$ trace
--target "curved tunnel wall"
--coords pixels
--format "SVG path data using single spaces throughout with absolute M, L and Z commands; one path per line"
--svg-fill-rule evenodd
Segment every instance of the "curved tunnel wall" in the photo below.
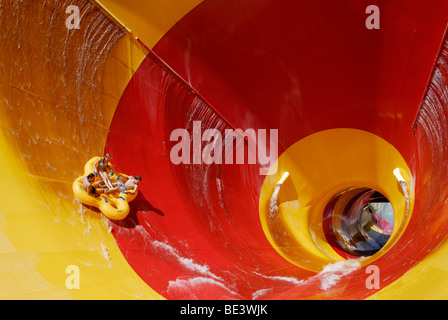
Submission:
M 444 6 L 441 2 L 415 7 L 406 2 L 387 6 L 382 12 L 382 29 L 376 33 L 364 28 L 365 9 L 361 3 L 344 7 L 326 2 L 313 6 L 287 1 L 282 7 L 267 1 L 263 5 L 240 1 L 228 2 L 206 1 L 193 10 L 169 31 L 153 49 L 205 99 L 208 107 L 198 102 L 195 93 L 187 88 L 180 92 L 153 60 L 145 61 L 128 87 L 117 110 L 116 125 L 112 124 L 112 133 L 121 126 L 120 119 L 148 113 L 156 104 L 160 109 L 157 114 L 164 114 L 159 124 L 148 118 L 149 126 L 135 125 L 144 129 L 144 136 L 151 152 L 155 149 L 151 131 L 166 132 L 163 141 L 168 142 L 169 133 L 176 128 L 191 128 L 191 121 L 208 119 L 203 129 L 210 126 L 222 129 L 229 125 L 235 128 L 279 128 L 280 147 L 283 151 L 293 143 L 313 133 L 332 128 L 356 128 L 376 134 L 395 146 L 407 162 L 415 180 L 416 208 L 406 233 L 388 253 L 374 262 L 388 275 L 381 287 L 392 283 L 421 260 L 438 242 L 421 240 L 431 235 L 418 231 L 418 221 L 427 215 L 436 216 L 444 211 L 421 211 L 419 199 L 422 186 L 418 177 L 426 174 L 422 168 L 429 159 L 443 163 L 444 156 L 426 158 L 420 150 L 424 144 L 419 129 L 414 133 L 413 126 L 443 37 L 446 21 L 442 18 L 436 27 L 433 6 Z M 365 269 L 361 269 L 331 290 L 322 290 L 319 281 L 309 280 L 299 286 L 293 280 L 312 279 L 314 274 L 277 259 L 260 232 L 256 207 L 246 193 L 257 196 L 262 182 L 256 170 L 227 167 L 180 166 L 151 173 L 151 168 L 171 167 L 168 157 L 171 144 L 161 146 L 164 156 L 157 160 L 147 156 L 149 177 L 156 175 L 160 184 L 151 187 L 149 194 L 157 195 L 154 206 L 177 216 L 170 222 L 167 215 L 139 216 L 138 221 L 152 236 L 143 243 L 168 242 L 174 247 L 184 247 L 179 240 L 174 244 L 166 238 L 157 238 L 153 230 L 163 230 L 176 239 L 186 239 L 191 247 L 187 252 L 209 267 L 216 277 L 200 283 L 202 276 L 178 266 L 175 281 L 151 274 L 158 272 L 149 270 L 139 273 L 168 297 L 192 297 L 188 291 L 204 285 L 210 294 L 213 281 L 218 293 L 226 283 L 229 296 L 249 298 L 267 288 L 272 289 L 265 297 L 274 298 L 334 297 L 364 298 L 374 293 L 365 287 Z M 173 183 L 168 176 L 173 177 L 178 189 L 181 184 L 188 192 L 182 209 L 170 199 L 163 199 L 168 189 L 161 189 L 160 185 Z M 235 231 L 246 218 L 257 226 L 249 232 Z M 322 22 L 336 16 L 335 12 L 344 12 L 339 24 L 328 25 Z M 106 150 L 117 152 L 124 144 L 116 144 L 111 134 Z M 390 157 L 369 145 L 359 152 L 370 152 L 379 157 Z M 241 266 L 240 243 L 244 243 L 248 257 Z M 287 284 L 267 284 L 280 277 L 292 281 Z M 232 200 L 225 199 L 227 185 L 233 187 Z M 141 264 L 160 263 L 158 257 L 150 257 Z M 131 265 L 139 266 L 142 256 L 130 260 Z M 132 129 L 127 127 L 117 134 L 123 136 Z M 252 243 L 239 238 L 251 234 Z M 126 254 L 129 244 L 122 243 L 121 248 Z M 333 154 L 322 151 L 323 155 L 332 160 Z M 439 230 L 443 235 L 446 225 L 442 222 Z M 116 232 L 119 245 L 121 229 L 117 227 Z M 129 107 L 142 111 L 128 114 Z M 135 101 L 138 92 L 144 92 L 144 96 Z M 184 226 L 194 231 L 185 235 Z M 426 29 L 439 30 L 426 35 Z M 128 152 L 139 148 L 133 144 Z M 200 293 L 194 292 L 193 297 L 202 297 Z M 142 78 L 152 79 L 148 85 Z M 431 15 L 418 14 L 427 10 Z M 252 280 L 245 283 L 248 273 Z M 221 275 L 224 263 L 226 275 Z M 204 30 L 204 22 L 211 27 Z M 269 270 L 283 270 L 274 274 Z M 226 207 L 236 204 L 231 211 Z M 380 169 L 374 165 L 370 170 Z M 377 175 L 386 174 L 378 170 Z M 172 114 L 178 115 L 174 121 Z
M 334 286 L 322 287 L 326 274 L 299 268 L 283 259 L 268 242 L 260 224 L 258 201 L 264 178 L 258 174 L 259 165 L 204 166 L 200 165 L 173 166 L 169 159 L 171 131 L 177 128 L 192 129 L 192 120 L 201 120 L 204 128 L 279 129 L 280 154 L 298 141 L 314 133 L 333 128 L 350 128 L 368 131 L 386 140 L 399 151 L 408 164 L 415 182 L 415 208 L 406 231 L 393 248 L 375 262 L 383 274 L 380 291 L 372 297 L 418 296 L 420 291 L 446 278 L 442 244 L 446 234 L 445 202 L 447 190 L 435 178 L 446 179 L 446 117 L 444 54 L 440 59 L 428 92 L 426 88 L 442 41 L 447 20 L 443 13 L 447 5 L 441 1 L 379 3 L 381 10 L 381 29 L 372 31 L 364 28 L 366 3 L 362 1 L 340 4 L 324 1 L 307 4 L 295 1 L 284 1 L 281 6 L 275 1 L 205 1 L 191 9 L 186 16 L 154 38 L 154 51 L 187 82 L 181 81 L 150 55 L 144 59 L 134 40 L 102 16 L 84 20 L 92 27 L 100 21 L 105 27 L 88 34 L 68 33 L 63 25 L 64 7 L 49 2 L 29 4 L 2 2 L 2 24 L 13 28 L 2 35 L 10 48 L 18 48 L 16 53 L 3 50 L 2 67 L 9 76 L 2 83 L 3 133 L 5 144 L 4 173 L 14 167 L 12 177 L 28 196 L 30 204 L 4 203 L 2 236 L 4 256 L 33 272 L 28 279 L 49 296 L 69 296 L 63 285 L 66 275 L 49 271 L 64 270 L 66 264 L 80 263 L 84 266 L 97 262 L 96 271 L 89 274 L 89 284 L 105 295 L 104 283 L 113 282 L 118 289 L 108 292 L 113 298 L 133 290 L 132 297 L 158 297 L 149 287 L 167 298 L 367 298 L 376 292 L 365 288 L 365 268 L 335 271 L 340 280 Z M 133 204 L 131 217 L 124 221 L 107 223 L 119 248 L 93 209 L 80 215 L 68 186 L 77 175 L 67 169 L 67 164 L 80 170 L 89 157 L 102 153 L 103 148 L 113 154 L 114 164 L 119 171 L 142 175 L 144 179 L 139 197 Z M 53 34 L 63 34 L 61 38 L 50 36 L 40 43 L 16 25 L 23 21 L 50 22 L 46 27 L 60 26 Z M 11 281 L 1 289 L 3 294 L 18 295 L 27 289 L 27 281 L 17 282 L 20 276 L 4 264 Z M 26 221 L 39 221 L 27 232 L 16 232 L 25 222 L 16 211 L 28 213 Z M 32 73 L 27 62 L 34 56 L 34 65 L 42 65 L 44 73 Z M 6 18 L 5 9 L 20 13 L 16 18 Z M 441 298 L 445 292 L 440 286 L 431 294 Z M 69 237 L 61 241 L 60 230 L 70 230 Z M 87 232 L 90 236 L 80 245 L 77 239 Z M 116 272 L 132 279 L 117 281 Z M 15 78 L 14 64 L 24 78 Z M 10 253 L 24 251 L 36 252 L 32 255 Z M 80 1 L 80 6 L 92 10 L 87 2 Z M 104 95 L 93 94 L 102 85 Z M 72 250 L 85 252 L 81 255 L 66 253 Z M 49 48 L 62 48 L 60 52 L 49 52 Z M 118 247 L 134 271 L 123 260 Z M 20 167 L 17 163 L 17 157 L 25 161 Z M 138 24 L 133 32 L 140 36 Z M 73 41 L 75 48 L 66 47 Z
M 71 181 L 82 173 L 83 166 L 90 157 L 103 152 L 111 120 L 122 93 L 144 56 L 141 46 L 112 22 L 93 4 L 86 1 L 0 1 L 1 44 L 0 63 L 0 114 L 1 174 L 8 183 L 2 185 L 0 240 L 0 297 L 7 299 L 92 299 L 99 298 L 160 298 L 133 271 L 122 256 L 99 213 L 83 206 L 74 198 L 71 189 Z M 69 4 L 78 6 L 82 15 L 80 30 L 68 30 L 64 24 L 68 16 L 65 11 Z M 68 290 L 66 283 L 68 266 L 78 266 L 81 281 L 79 290 Z

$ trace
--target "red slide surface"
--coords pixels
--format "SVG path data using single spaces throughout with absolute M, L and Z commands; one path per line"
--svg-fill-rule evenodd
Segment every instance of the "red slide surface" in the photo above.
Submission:
M 412 218 L 404 234 L 390 252 L 375 262 L 387 276 L 382 279 L 382 288 L 395 281 L 414 266 L 438 245 L 446 234 L 448 216 L 443 214 L 447 205 L 447 140 L 446 105 L 437 106 L 443 96 L 437 86 L 444 86 L 443 54 L 439 60 L 440 79 L 435 79 L 434 65 L 443 45 L 447 19 L 448 2 L 444 0 L 420 1 L 307 1 L 239 0 L 220 1 L 207 0 L 186 15 L 155 46 L 154 51 L 178 76 L 156 57 L 149 54 L 137 71 L 123 95 L 112 122 L 106 146 L 118 171 L 143 176 L 139 196 L 131 205 L 131 214 L 126 220 L 113 223 L 112 231 L 123 254 L 134 269 L 147 284 L 168 299 L 273 299 L 328 298 L 362 299 L 376 292 L 365 287 L 365 269 L 356 270 L 329 287 L 323 286 L 325 275 L 296 267 L 279 255 L 266 238 L 260 222 L 258 202 L 264 179 L 257 164 L 233 165 L 173 164 L 170 158 L 171 149 L 177 143 L 169 140 L 174 129 L 185 128 L 192 134 L 193 121 L 201 121 L 202 129 L 216 128 L 222 132 L 227 128 L 279 129 L 279 154 L 304 137 L 326 129 L 351 128 L 370 132 L 388 141 L 402 154 L 415 178 L 416 201 Z M 369 31 L 365 26 L 367 5 L 381 5 L 381 29 Z M 421 221 L 429 221 L 422 229 Z M 433 176 L 441 177 L 435 184 Z

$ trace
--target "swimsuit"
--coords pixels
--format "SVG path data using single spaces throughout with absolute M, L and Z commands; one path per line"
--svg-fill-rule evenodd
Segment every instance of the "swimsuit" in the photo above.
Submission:
M 97 166 L 101 168 L 102 167 L 106 167 L 108 166 L 108 162 L 107 161 L 105 165 L 103 161 Z M 106 172 L 106 170 L 105 170 L 106 168 L 103 169 L 99 169 L 100 172 Z
M 90 186 L 92 187 L 91 192 L 92 194 L 96 196 L 94 197 L 98 197 L 101 195 L 97 195 L 96 192 L 96 188 L 92 185 Z M 86 191 L 84 188 L 84 186 L 82 186 L 81 189 Z
M 119 190 L 123 192 L 127 191 L 127 190 L 124 183 L 120 181 L 119 183 L 118 181 L 118 186 Z

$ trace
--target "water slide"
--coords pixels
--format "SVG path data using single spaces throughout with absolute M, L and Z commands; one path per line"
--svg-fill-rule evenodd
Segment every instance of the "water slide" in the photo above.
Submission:
M 0 0 L 0 173 L 2 177 L 0 211 L 0 299 L 420 299 L 448 299 L 448 95 L 447 1 L 443 0 L 394 1 L 200 0 L 64 0 Z M 138 195 L 130 204 L 130 215 L 119 221 L 108 219 L 97 208 L 83 204 L 73 195 L 72 184 L 82 173 L 87 160 L 110 152 L 115 170 L 131 175 L 142 175 Z M 226 139 L 228 132 L 243 133 L 243 138 Z

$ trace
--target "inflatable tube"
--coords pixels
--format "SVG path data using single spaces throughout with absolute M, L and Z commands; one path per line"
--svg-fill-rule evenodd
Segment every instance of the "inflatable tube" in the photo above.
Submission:
M 90 195 L 83 189 L 82 178 L 93 172 L 93 164 L 101 157 L 94 157 L 87 162 L 84 168 L 84 174 L 76 179 L 73 184 L 73 192 L 79 201 L 86 205 L 92 206 L 98 208 L 107 218 L 114 220 L 122 220 L 127 217 L 130 211 L 129 202 L 135 199 L 138 193 L 138 190 L 133 194 L 122 192 L 118 192 L 107 194 L 102 194 L 97 197 L 94 197 Z M 109 166 L 112 170 L 108 172 L 111 182 L 119 181 L 121 177 L 126 176 L 126 175 L 119 173 L 117 174 L 109 162 Z M 101 180 L 98 174 L 95 172 L 95 183 Z

